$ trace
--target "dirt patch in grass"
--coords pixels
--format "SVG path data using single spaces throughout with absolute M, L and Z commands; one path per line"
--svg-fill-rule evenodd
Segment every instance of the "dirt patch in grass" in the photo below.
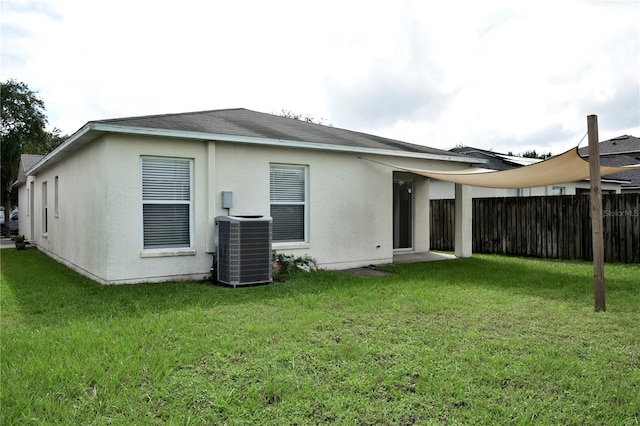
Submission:
M 361 277 L 380 276 L 391 275 L 391 272 L 383 271 L 379 269 L 374 265 L 369 265 L 369 266 L 357 268 L 348 269 L 344 271 L 352 275 Z

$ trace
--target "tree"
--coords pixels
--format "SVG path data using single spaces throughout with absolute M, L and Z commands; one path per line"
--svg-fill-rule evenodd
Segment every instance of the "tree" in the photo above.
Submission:
M 325 125 L 326 119 L 322 119 L 318 120 L 314 119 L 311 115 L 304 115 L 292 112 L 292 111 L 283 109 L 279 115 L 283 117 L 297 120 L 316 124 Z M 326 124 L 330 126 L 330 124 Z
M 538 154 L 535 149 L 533 150 L 526 151 L 520 155 L 519 156 L 526 158 L 544 159 L 548 158 L 552 156 L 552 153 L 550 152 L 547 154 L 544 153 Z
M 50 133 L 45 130 L 47 122 L 44 103 L 25 83 L 11 79 L 0 84 L 1 113 L 0 120 L 0 147 L 2 155 L 0 164 L 1 182 L 6 216 L 11 210 L 11 202 L 12 184 L 17 175 L 21 153 L 45 154 L 51 151 L 59 143 L 61 138 L 57 129 Z

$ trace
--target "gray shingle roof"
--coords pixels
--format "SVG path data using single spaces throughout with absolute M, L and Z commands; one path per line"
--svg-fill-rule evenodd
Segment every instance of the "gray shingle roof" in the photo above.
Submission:
M 625 153 L 635 153 L 640 155 L 640 138 L 628 135 L 624 135 L 612 139 L 600 142 L 599 149 L 601 156 L 603 155 Z M 580 155 L 588 157 L 589 151 L 588 145 L 579 149 Z
M 26 154 L 21 154 L 17 180 L 15 183 L 19 185 L 26 182 L 26 171 L 32 167 L 38 162 L 45 157 L 44 155 Z
M 640 138 L 628 135 L 624 135 L 612 139 L 600 142 L 599 146 L 600 154 L 600 164 L 606 166 L 622 166 L 636 164 L 640 164 Z M 607 176 L 607 178 L 612 179 L 626 180 L 631 182 L 622 184 L 622 188 L 640 188 L 640 170 L 631 170 L 631 171 Z M 589 158 L 588 146 L 579 149 L 580 154 L 587 159 Z
M 464 147 L 456 147 L 451 149 L 450 152 L 453 152 L 466 155 L 471 157 L 484 159 L 487 160 L 487 164 L 482 164 L 481 167 L 484 168 L 501 171 L 516 168 L 522 166 L 511 163 L 505 159 L 498 156 L 495 152 L 472 147 Z
M 307 142 L 365 148 L 392 150 L 440 155 L 457 156 L 451 152 L 377 136 L 283 117 L 275 115 L 239 108 L 174 114 L 155 115 L 93 121 L 95 122 L 123 126 L 217 134 Z

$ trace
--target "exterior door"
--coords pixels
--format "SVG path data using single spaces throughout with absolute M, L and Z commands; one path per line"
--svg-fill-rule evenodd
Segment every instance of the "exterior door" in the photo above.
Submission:
M 407 180 L 394 180 L 393 185 L 393 249 L 413 249 L 413 181 Z
M 29 197 L 28 204 L 29 202 L 29 208 L 28 212 L 29 216 L 29 240 L 33 242 L 35 240 L 34 217 L 34 184 L 33 180 L 30 184 L 28 197 Z

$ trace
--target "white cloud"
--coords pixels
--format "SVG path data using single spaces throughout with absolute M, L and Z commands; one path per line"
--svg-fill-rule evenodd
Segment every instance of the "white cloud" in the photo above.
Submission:
M 273 113 L 285 109 L 326 119 L 333 125 L 447 149 L 459 143 L 503 151 L 550 150 L 557 154 L 578 142 L 586 130 L 586 114 L 599 114 L 601 139 L 627 133 L 640 135 L 640 33 L 640 4 L 636 1 L 600 2 L 524 2 L 476 1 L 430 2 L 411 0 L 297 2 L 292 0 L 186 1 L 60 0 L 18 2 L 2 1 L 2 81 L 12 77 L 26 83 L 44 99 L 51 124 L 70 134 L 89 120 L 121 116 L 241 107 Z

